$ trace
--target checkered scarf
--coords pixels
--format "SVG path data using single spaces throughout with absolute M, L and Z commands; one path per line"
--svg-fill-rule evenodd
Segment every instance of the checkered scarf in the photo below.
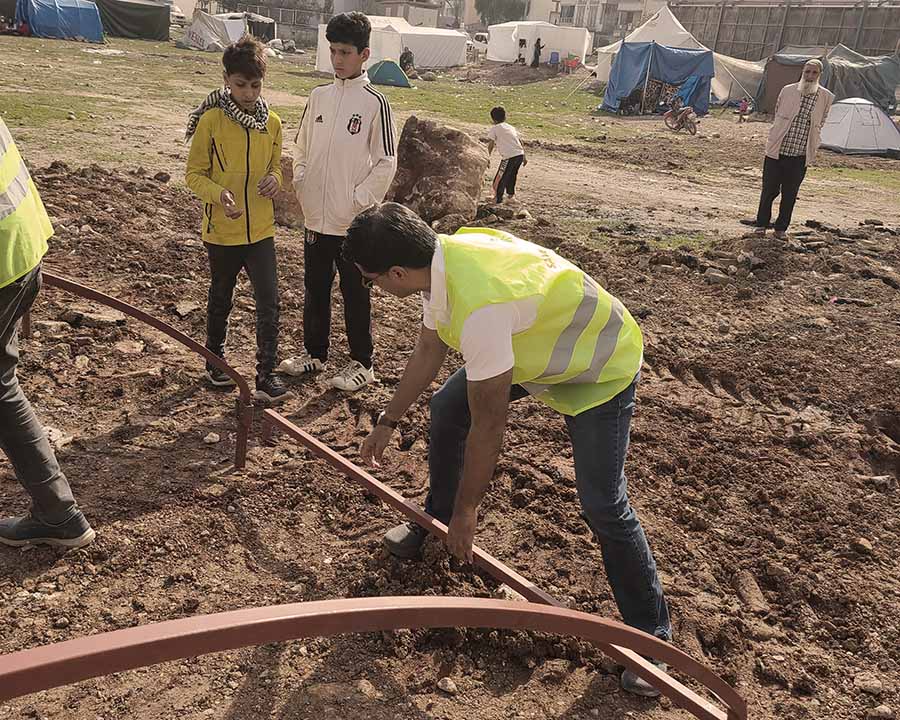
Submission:
M 185 138 L 185 143 L 192 137 L 202 115 L 207 111 L 217 107 L 221 108 L 228 118 L 245 128 L 266 132 L 269 113 L 269 108 L 266 102 L 262 97 L 258 98 L 253 113 L 249 114 L 241 109 L 233 99 L 228 88 L 214 90 L 195 110 L 190 113 Z

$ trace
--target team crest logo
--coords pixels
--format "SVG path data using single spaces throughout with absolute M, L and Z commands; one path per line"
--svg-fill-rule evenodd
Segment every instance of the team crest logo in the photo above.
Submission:
M 352 135 L 358 134 L 361 129 L 361 115 L 357 114 L 353 114 L 348 123 L 347 128 L 348 132 Z

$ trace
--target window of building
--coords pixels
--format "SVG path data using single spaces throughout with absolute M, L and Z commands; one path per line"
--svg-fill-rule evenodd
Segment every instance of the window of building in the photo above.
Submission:
M 560 24 L 570 24 L 574 21 L 575 5 L 564 5 L 560 7 Z

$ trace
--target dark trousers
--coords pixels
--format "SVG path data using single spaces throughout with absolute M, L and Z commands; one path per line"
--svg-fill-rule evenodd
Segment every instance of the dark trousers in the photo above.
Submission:
M 206 243 L 211 275 L 207 312 L 207 348 L 223 357 L 227 332 L 228 319 L 233 303 L 233 295 L 238 275 L 245 268 L 252 284 L 256 306 L 257 378 L 265 378 L 274 370 L 277 358 L 280 308 L 277 281 L 277 268 L 274 238 L 268 238 L 258 242 L 233 246 L 223 246 Z
M 776 197 L 781 194 L 779 213 L 773 228 L 778 231 L 786 231 L 789 226 L 800 186 L 805 176 L 806 168 L 806 156 L 786 156 L 782 155 L 775 159 L 765 156 L 763 172 L 763 182 L 756 223 L 756 227 L 767 228 L 771 226 L 772 205 Z
M 620 612 L 626 624 L 661 638 L 671 639 L 671 627 L 668 609 L 658 576 L 655 561 L 640 523 L 628 499 L 624 465 L 629 442 L 631 418 L 634 411 L 636 380 L 628 388 L 606 403 L 574 416 L 565 416 L 573 450 L 577 490 L 583 514 L 600 545 L 607 576 Z M 429 454 L 430 488 L 425 507 L 427 512 L 445 523 L 449 523 L 462 474 L 465 448 L 471 422 L 467 391 L 467 378 L 464 368 L 455 372 L 432 397 Z M 511 402 L 528 394 L 520 385 L 512 387 Z
M 41 274 L 39 266 L 15 282 L 0 289 L 0 446 L 12 464 L 17 478 L 32 498 L 31 513 L 38 521 L 52 525 L 63 524 L 80 513 L 65 475 L 61 471 L 54 453 L 41 424 L 19 385 L 16 373 L 19 358 L 18 343 L 18 325 L 21 318 L 31 307 L 41 287 Z
M 371 313 L 370 290 L 362 285 L 362 276 L 356 265 L 343 259 L 341 252 L 344 237 L 325 235 L 306 230 L 304 252 L 304 277 L 305 295 L 303 312 L 304 346 L 310 356 L 326 362 L 328 353 L 331 318 L 331 293 L 335 275 L 339 274 L 339 283 L 344 305 L 344 316 L 351 358 L 368 368 L 372 367 L 373 344 L 371 328 Z
M 524 159 L 524 154 L 510 158 L 501 160 L 499 167 L 494 180 L 495 199 L 497 203 L 502 203 L 504 192 L 511 197 L 515 195 L 517 178 L 518 173 Z

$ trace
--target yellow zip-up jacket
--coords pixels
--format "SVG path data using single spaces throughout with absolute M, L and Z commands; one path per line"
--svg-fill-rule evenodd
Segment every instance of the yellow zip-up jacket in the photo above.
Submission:
M 281 162 L 282 142 L 282 128 L 280 118 L 270 110 L 266 133 L 243 127 L 228 118 L 220 108 L 213 108 L 202 115 L 193 136 L 187 164 L 186 181 L 188 186 L 203 202 L 202 236 L 204 241 L 213 244 L 230 246 L 257 242 L 275 235 L 273 199 L 260 196 L 256 186 L 265 175 L 272 174 L 282 184 Z M 220 198 L 223 190 L 230 190 L 236 205 L 243 213 L 238 219 L 231 219 L 226 216 Z

